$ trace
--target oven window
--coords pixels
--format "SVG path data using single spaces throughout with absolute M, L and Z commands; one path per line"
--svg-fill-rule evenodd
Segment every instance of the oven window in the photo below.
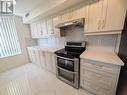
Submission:
M 73 83 L 74 83 L 74 81 L 75 75 L 72 73 L 67 72 L 58 68 L 58 76 L 59 76 Z
M 62 68 L 66 69 L 70 71 L 74 71 L 74 61 L 70 60 L 66 60 L 61 58 L 57 58 L 57 65 Z

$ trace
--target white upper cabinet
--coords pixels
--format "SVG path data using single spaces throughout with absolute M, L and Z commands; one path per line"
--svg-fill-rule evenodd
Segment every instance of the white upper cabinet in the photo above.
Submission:
M 53 26 L 53 22 L 52 18 L 48 19 L 47 20 L 47 27 L 48 35 L 53 35 L 54 33 Z
M 47 28 L 46 21 L 42 20 L 44 21 L 41 21 L 41 25 L 42 31 L 43 36 L 47 36 L 48 34 Z
M 73 11 L 71 11 L 62 15 L 62 22 L 69 21 L 67 20 L 72 20 L 73 18 Z
M 102 27 L 102 31 L 117 30 L 122 30 L 123 29 L 124 19 L 125 21 L 126 10 L 127 4 L 127 0 L 104 0 L 107 1 L 108 6 L 107 7 L 107 11 L 105 17 L 104 19 L 103 17 Z
M 42 30 L 41 23 L 39 20 L 36 25 L 37 27 L 37 33 L 38 37 L 41 37 L 43 34 Z
M 55 27 L 57 24 L 71 20 L 82 18 L 85 18 L 85 24 L 84 31 L 86 35 L 100 33 L 108 34 L 112 34 L 121 33 L 121 31 L 123 28 L 126 13 L 127 5 L 127 0 L 97 0 L 96 2 L 87 4 L 87 5 L 75 10 L 74 9 L 68 10 L 69 11 L 65 13 L 60 16 L 61 15 L 58 15 L 52 18 L 53 17 L 48 18 L 47 20 L 39 21 L 35 22 L 30 25 L 31 27 L 31 32 L 32 38 L 40 38 L 54 36 L 60 36 L 60 29 L 58 29 Z
M 51 18 L 50 18 L 46 20 L 42 20 L 35 22 L 31 24 L 30 25 L 32 38 L 43 38 L 52 36 L 57 35 L 59 34 L 59 30 L 57 28 L 56 30 L 54 25 L 58 24 L 61 19 L 58 18 L 60 17 L 57 17 L 53 19 Z
M 88 27 L 85 27 L 85 32 L 99 32 L 101 27 L 101 21 L 102 17 L 103 5 L 104 0 L 99 0 L 101 1 L 98 0 L 96 3 L 89 5 L 88 9 L 87 13 L 88 11 L 88 15 L 87 16 L 89 17 L 86 17 L 86 21 L 88 21 L 84 24 Z
M 36 23 L 32 23 L 31 25 L 30 23 L 31 33 L 32 38 L 36 38 L 38 34 L 37 33 L 37 24 Z
M 60 36 L 60 29 L 55 27 L 57 26 L 55 25 L 58 25 L 61 21 L 61 16 L 57 16 L 53 17 L 53 28 L 55 36 Z
M 85 17 L 86 13 L 86 7 L 81 7 L 81 8 L 74 10 L 72 10 L 62 15 L 62 22 L 63 22 L 76 19 L 83 18 Z
M 85 29 L 85 33 L 100 32 L 100 33 L 103 32 L 111 31 L 112 33 L 112 30 L 116 31 L 120 31 L 124 28 L 123 27 L 126 11 L 126 7 L 127 1 L 125 0 L 98 0 L 97 2 L 89 5 L 88 10 L 87 9 L 88 14 L 86 18 Z
M 81 7 L 83 8 L 80 8 L 76 10 L 73 11 L 73 19 L 75 19 L 84 18 L 86 14 L 86 7 Z
M 40 37 L 44 36 L 45 32 L 47 32 L 46 27 L 46 23 L 45 26 L 43 26 L 45 25 L 40 22 L 42 21 L 38 21 L 36 22 L 35 22 L 31 24 L 30 25 L 32 38 L 42 38 Z
M 34 23 L 30 24 L 30 27 L 31 31 L 30 29 L 31 33 L 32 38 L 33 38 L 35 34 L 34 31 L 34 24 L 32 24 Z

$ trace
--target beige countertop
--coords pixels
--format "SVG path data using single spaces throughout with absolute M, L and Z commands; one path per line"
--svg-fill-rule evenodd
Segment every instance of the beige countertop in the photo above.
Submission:
M 26 48 L 33 48 L 47 52 L 51 52 L 54 53 L 54 52 L 63 48 L 65 47 L 63 46 L 54 46 L 50 47 L 52 46 L 48 47 L 44 46 L 45 47 L 41 46 L 33 46 L 29 47 Z
M 87 50 L 83 52 L 80 56 L 80 58 L 88 59 L 97 61 L 107 63 L 116 65 L 123 66 L 124 64 L 120 58 L 119 58 L 115 52 L 104 52 L 100 51 L 102 52 L 98 51 L 91 50 Z

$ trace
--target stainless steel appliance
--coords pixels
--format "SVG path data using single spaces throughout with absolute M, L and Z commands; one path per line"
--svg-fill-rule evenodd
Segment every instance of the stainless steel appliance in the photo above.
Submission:
M 55 52 L 57 60 L 56 67 L 57 65 L 56 71 L 57 69 L 57 77 L 63 81 L 67 83 L 76 88 L 79 88 L 80 71 L 80 59 L 79 57 L 81 53 L 85 50 L 85 45 L 84 43 L 86 42 L 66 42 L 66 45 L 64 49 L 59 50 Z
M 59 28 L 71 26 L 77 26 L 84 27 L 85 19 L 86 18 L 79 18 L 81 19 L 77 19 L 64 22 L 57 25 L 56 24 L 56 28 Z

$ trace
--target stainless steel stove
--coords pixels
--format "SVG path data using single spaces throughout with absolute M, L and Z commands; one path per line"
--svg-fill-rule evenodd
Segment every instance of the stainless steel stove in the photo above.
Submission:
M 76 88 L 79 88 L 80 72 L 80 58 L 79 58 L 82 52 L 85 51 L 85 42 L 66 42 L 66 45 L 64 49 L 59 50 L 55 52 L 57 61 L 56 65 L 57 69 L 56 67 L 57 74 L 56 74 L 58 78 L 67 83 Z

